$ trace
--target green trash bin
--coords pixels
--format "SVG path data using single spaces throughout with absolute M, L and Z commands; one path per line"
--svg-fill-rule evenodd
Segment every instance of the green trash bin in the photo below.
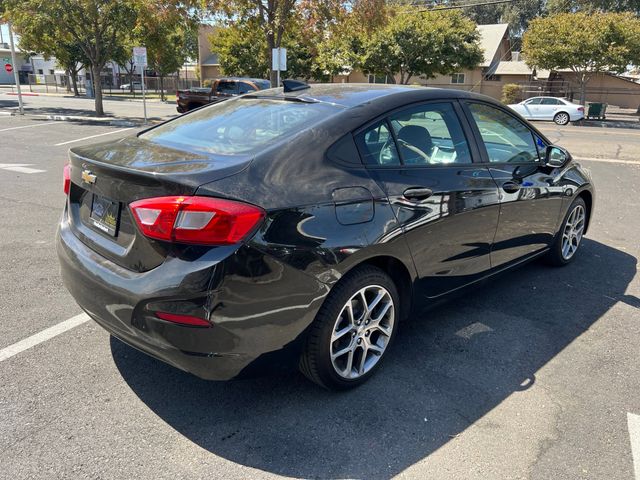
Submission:
M 587 119 L 595 118 L 601 120 L 606 119 L 606 113 L 607 103 L 589 103 L 588 106 Z

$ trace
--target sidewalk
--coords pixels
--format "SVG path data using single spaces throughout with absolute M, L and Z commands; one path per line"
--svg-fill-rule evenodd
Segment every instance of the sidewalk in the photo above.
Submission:
M 47 120 L 73 121 L 87 123 L 106 123 L 119 126 L 135 126 L 144 124 L 144 113 L 142 101 L 137 99 L 110 98 L 106 97 L 103 102 L 105 117 L 96 117 L 94 100 L 83 97 L 75 97 L 71 95 L 45 95 L 41 94 L 36 96 L 31 95 L 23 97 L 25 116 Z M 148 100 L 146 106 L 148 123 L 158 123 L 177 115 L 175 103 L 156 100 Z M 0 90 L 0 115 L 19 115 L 18 99 L 16 94 Z
M 607 108 L 605 120 L 585 119 L 578 122 L 573 122 L 572 125 L 577 126 L 608 128 L 621 128 L 640 129 L 640 117 L 635 109 L 625 109 L 614 106 L 608 106 Z

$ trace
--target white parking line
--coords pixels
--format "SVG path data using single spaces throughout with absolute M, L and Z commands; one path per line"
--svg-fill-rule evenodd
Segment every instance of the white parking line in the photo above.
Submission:
M 36 127 L 48 125 L 54 122 L 47 122 L 43 123 L 28 125 L 13 127 L 8 128 L 0 129 L 0 132 L 3 132 L 13 130 Z
M 627 413 L 628 427 L 630 438 L 631 448 L 636 480 L 640 480 L 640 415 L 629 413 Z
M 0 169 L 11 171 L 14 171 L 20 173 L 25 173 L 29 174 L 47 172 L 44 170 L 31 168 L 28 166 L 33 164 L 0 164 Z
M 90 318 L 87 314 L 82 313 L 33 335 L 0 350 L 0 362 L 8 359 L 19 353 L 46 341 L 71 329 L 88 321 Z
M 61 146 L 77 142 L 102 136 L 109 135 L 126 131 L 133 129 L 135 127 L 128 127 L 130 128 L 126 128 L 108 132 L 90 136 L 84 137 L 79 139 L 58 143 L 53 146 Z
M 610 159 L 606 158 L 588 157 L 572 157 L 576 160 L 581 161 L 589 161 L 607 163 L 618 163 L 636 165 L 640 165 L 640 161 L 632 160 Z

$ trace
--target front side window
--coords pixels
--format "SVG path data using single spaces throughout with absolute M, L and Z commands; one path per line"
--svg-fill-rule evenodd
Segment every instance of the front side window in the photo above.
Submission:
M 451 83 L 454 84 L 464 84 L 465 82 L 465 74 L 463 73 L 456 73 L 451 75 Z
M 239 82 L 239 88 L 238 92 L 239 94 L 243 94 L 249 92 L 255 91 L 255 89 L 252 85 L 245 82 Z
M 497 108 L 488 105 L 477 103 L 470 103 L 468 106 L 480 132 L 490 162 L 501 163 L 507 162 L 518 163 L 539 161 L 539 153 L 533 133 L 528 127 L 516 118 Z
M 220 94 L 225 94 L 232 95 L 237 94 L 237 84 L 236 82 L 224 81 L 220 81 L 217 86 L 217 92 Z
M 370 165 L 379 165 L 383 166 L 392 165 L 400 165 L 399 157 L 393 137 L 390 132 L 386 120 L 381 120 L 370 126 L 360 133 L 355 138 L 356 144 L 362 157 L 364 163 Z
M 527 100 L 525 103 L 528 105 L 537 105 L 541 103 L 542 99 L 543 98 L 538 97 Z
M 451 103 L 435 103 L 415 106 L 389 116 L 389 121 L 393 129 L 402 161 L 407 165 L 426 165 L 471 163 L 470 151 L 459 120 Z

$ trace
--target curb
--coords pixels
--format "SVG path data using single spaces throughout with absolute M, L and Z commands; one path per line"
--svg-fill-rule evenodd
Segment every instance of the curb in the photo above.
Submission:
M 111 126 L 122 126 L 127 127 L 144 126 L 143 122 L 130 120 L 116 119 L 100 117 L 90 117 L 66 115 L 45 115 L 31 114 L 33 115 L 26 114 L 31 117 L 42 118 L 53 121 L 80 121 L 100 123 L 107 124 Z
M 581 127 L 602 128 L 607 128 L 611 129 L 615 128 L 622 129 L 640 129 L 640 121 L 605 121 L 584 120 L 577 122 L 572 122 L 573 126 Z

